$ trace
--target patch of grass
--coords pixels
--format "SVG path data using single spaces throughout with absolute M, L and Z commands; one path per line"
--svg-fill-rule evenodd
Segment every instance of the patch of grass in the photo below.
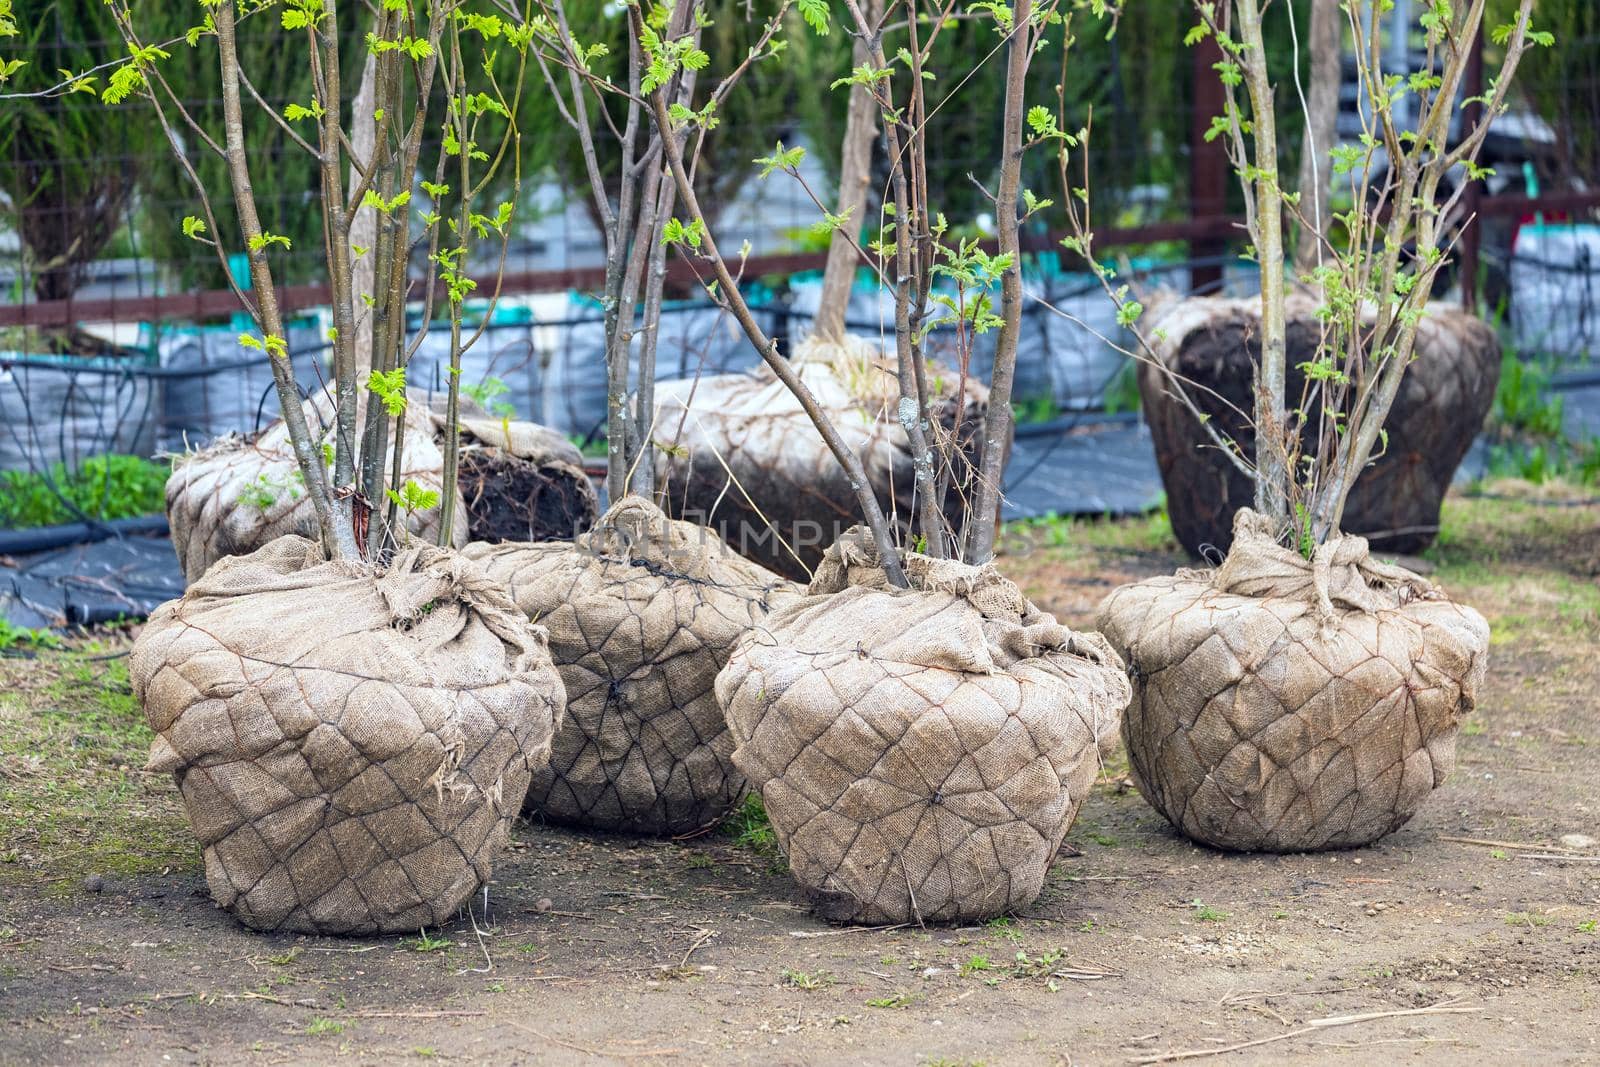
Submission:
M 747 849 L 767 859 L 776 870 L 786 869 L 783 858 L 760 795 L 752 794 L 747 796 L 742 804 L 727 816 L 720 828 L 721 832 L 731 839 L 735 846 Z
M 1508 346 L 1503 353 L 1501 372 L 1489 421 L 1492 427 L 1507 433 L 1516 433 L 1542 438 L 1559 437 L 1563 430 L 1563 399 L 1549 389 L 1553 368 L 1546 363 L 1522 361 L 1514 349 Z
M 902 992 L 898 992 L 888 997 L 870 999 L 865 1003 L 868 1007 L 880 1009 L 896 1009 L 908 1007 L 915 1002 L 916 998 L 914 994 Z
M 88 457 L 73 470 L 56 463 L 48 472 L 16 471 L 0 472 L 0 527 L 23 528 L 82 521 L 82 516 L 108 520 L 158 514 L 165 507 L 165 484 L 171 472 L 170 465 L 131 455 L 110 454 Z
M 1592 934 L 1597 932 L 1597 926 L 1600 926 L 1600 920 L 1594 919 L 1587 919 L 1579 922 L 1576 927 L 1579 932 Z
M 452 946 L 453 942 L 447 939 L 433 937 L 427 934 L 425 928 L 420 930 L 418 938 L 404 942 L 412 951 L 423 953 L 433 953 L 442 951 Z
M 999 552 L 1003 554 L 1022 555 L 1040 548 L 1060 548 L 1073 555 L 1091 551 L 1114 554 L 1172 553 L 1180 551 L 1166 509 L 1162 506 L 1139 518 L 1117 519 L 1053 514 L 1004 524 Z
M 835 979 L 825 972 L 812 973 L 790 969 L 786 969 L 781 973 L 782 984 L 788 987 L 807 991 L 818 990 L 834 983 Z
M 1532 928 L 1548 926 L 1551 921 L 1548 916 L 1531 912 L 1523 911 L 1508 913 L 1504 916 L 1504 921 L 1507 925 Z
M 1526 643 L 1557 644 L 1600 639 L 1600 589 L 1593 577 L 1600 551 L 1600 507 L 1583 503 L 1594 495 L 1592 490 L 1555 486 L 1534 486 L 1522 481 L 1502 481 L 1483 485 L 1481 497 L 1453 495 L 1445 501 L 1440 534 L 1424 555 L 1438 566 L 1434 577 L 1454 598 L 1472 604 L 1489 619 L 1495 645 Z
M 87 874 L 130 875 L 198 866 L 200 856 L 170 776 L 142 771 L 153 736 L 130 690 L 125 659 L 103 657 L 116 649 L 96 642 L 69 641 L 29 659 L 0 659 L 0 886 L 48 883 L 47 893 L 74 893 Z
M 989 932 L 993 935 L 1009 941 L 1018 942 L 1024 938 L 1018 926 L 1016 919 L 1010 916 L 1000 916 L 987 921 L 985 925 Z
M 970 957 L 960 965 L 959 972 L 963 977 L 969 977 L 976 974 L 993 970 L 995 965 L 987 956 L 979 954 Z
M 295 962 L 301 954 L 300 948 L 296 947 L 285 953 L 273 955 L 267 957 L 267 962 L 276 966 L 287 966 Z
M 1196 920 L 1203 922 L 1224 922 L 1230 917 L 1229 913 L 1225 912 L 1204 904 L 1201 900 L 1195 899 L 1191 903 Z
M 18 626 L 7 619 L 0 616 L 0 651 L 16 649 L 40 649 L 61 647 L 61 640 L 49 629 L 34 629 Z
M 315 1017 L 305 1027 L 305 1034 L 312 1036 L 332 1036 L 344 1033 L 348 1026 L 345 1022 L 324 1017 Z
M 1012 967 L 1012 975 L 1019 978 L 1049 978 L 1057 966 L 1065 956 L 1065 950 L 1056 949 L 1035 956 L 1019 950 L 1016 954 Z

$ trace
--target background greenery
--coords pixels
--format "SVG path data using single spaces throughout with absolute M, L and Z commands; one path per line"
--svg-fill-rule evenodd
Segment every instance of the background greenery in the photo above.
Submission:
M 148 257 L 184 288 L 221 286 L 223 272 L 207 250 L 183 238 L 177 223 L 195 204 L 149 113 L 133 103 L 107 110 L 92 93 L 8 101 L 0 109 L 0 192 L 9 207 L 0 220 L 20 234 L 35 262 L 66 258 L 66 264 L 35 279 L 40 298 L 70 295 L 86 263 L 105 253 Z M 1186 218 L 1190 213 L 1188 187 L 1194 55 L 1182 40 L 1194 17 L 1186 0 L 1125 3 L 1114 34 L 1084 11 L 1072 18 L 1073 49 L 1062 62 L 1063 30 L 1053 33 L 1030 78 L 1030 101 L 1055 110 L 1061 85 L 1069 130 L 1094 117 L 1090 160 L 1096 224 L 1101 227 Z M 713 211 L 731 202 L 776 140 L 804 141 L 834 182 L 847 93 L 827 87 L 851 67 L 846 9 L 835 1 L 833 32 L 819 38 L 794 21 L 783 58 L 758 65 L 726 103 L 699 171 L 704 203 Z M 936 206 L 958 225 L 985 213 L 997 166 L 1004 55 L 991 22 L 972 18 L 949 25 L 936 44 L 929 94 L 930 181 Z M 1562 182 L 1600 174 L 1600 6 L 1588 0 L 1540 0 L 1539 21 L 1556 34 L 1556 47 L 1531 52 L 1518 79 L 1525 95 L 1563 137 Z M 260 109 L 249 108 L 249 131 L 265 225 L 292 239 L 297 253 L 281 257 L 286 282 L 317 277 L 322 226 L 312 163 Z M 56 80 L 58 67 L 80 72 L 121 52 L 101 0 L 14 0 L 22 36 L 0 42 L 0 54 L 31 59 L 8 88 L 38 89 Z M 551 177 L 593 213 L 579 145 L 537 69 L 529 69 L 522 98 L 523 191 L 529 195 L 541 177 Z M 247 17 L 240 25 L 243 65 L 274 107 L 310 100 L 310 77 L 301 48 L 291 47 L 270 17 Z M 697 97 L 742 58 L 759 31 L 746 0 L 707 0 L 710 21 L 702 43 L 713 59 Z M 596 68 L 621 80 L 627 64 L 627 23 L 612 0 L 569 0 L 570 22 L 583 41 L 609 47 Z M 204 40 L 195 48 L 174 44 L 174 81 L 199 120 L 213 129 L 219 120 L 215 46 Z M 1282 105 L 1293 100 L 1291 14 L 1303 32 L 1309 0 L 1270 6 L 1265 27 Z M 221 161 L 189 140 L 184 143 L 228 229 L 232 215 Z M 175 39 L 195 20 L 196 5 L 168 3 L 144 7 L 152 39 Z M 1035 150 L 1024 181 L 1038 196 L 1062 199 L 1051 153 Z M 1284 105 L 1280 121 L 1281 173 L 1296 173 L 1300 123 L 1296 108 Z M 365 24 L 347 17 L 347 96 L 355 92 Z M 598 138 L 604 171 L 614 175 L 620 155 L 612 137 Z M 1038 229 L 1060 226 L 1059 209 L 1035 218 Z M 1496 19 L 1507 17 L 1516 0 L 1490 0 Z M 881 152 L 876 164 L 880 189 L 888 174 Z M 891 51 L 906 39 L 903 29 L 889 38 Z M 604 126 L 596 104 L 590 117 L 598 130 Z

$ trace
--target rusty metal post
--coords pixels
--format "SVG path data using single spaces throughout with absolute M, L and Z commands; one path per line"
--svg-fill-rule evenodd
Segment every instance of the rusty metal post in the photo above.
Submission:
M 1480 260 L 1481 230 L 1480 212 L 1484 182 L 1475 180 L 1469 182 L 1463 194 L 1462 203 L 1466 220 L 1461 237 L 1460 284 L 1463 308 L 1469 312 L 1475 312 L 1478 300 L 1478 280 Z M 1481 27 L 1474 39 L 1463 79 L 1463 91 L 1469 100 L 1483 94 L 1483 36 Z M 1481 103 L 1474 100 L 1462 110 L 1461 138 L 1467 137 L 1485 117 Z

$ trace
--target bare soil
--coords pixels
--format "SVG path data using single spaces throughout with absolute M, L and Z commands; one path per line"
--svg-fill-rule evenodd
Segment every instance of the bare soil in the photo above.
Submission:
M 1600 835 L 1600 589 L 1595 580 L 1600 508 L 1529 500 L 1450 500 L 1443 537 L 1424 562 L 1452 594 L 1483 609 L 1496 629 L 1488 693 L 1463 728 L 1457 771 L 1412 823 L 1371 849 L 1310 856 L 1223 855 L 1182 840 L 1127 786 L 1121 755 L 1111 761 L 1070 835 L 1041 900 L 1019 915 L 974 928 L 844 930 L 814 920 L 755 819 L 688 841 L 649 841 L 522 826 L 477 917 L 415 937 L 350 941 L 250 934 L 212 905 L 171 781 L 139 770 L 148 738 L 120 665 L 126 632 L 0 664 L 0 1063 L 284 1063 L 440 1061 L 557 1064 L 1130 1064 L 1188 1051 L 1219 1062 L 1600 1063 L 1600 848 L 1563 835 Z M 1041 603 L 1081 626 L 1113 585 L 1186 565 L 1160 519 L 1111 524 L 1042 524 L 1012 532 L 1006 566 Z

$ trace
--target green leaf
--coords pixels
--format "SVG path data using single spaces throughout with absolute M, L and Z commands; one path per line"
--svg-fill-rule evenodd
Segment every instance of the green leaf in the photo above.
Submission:
M 762 168 L 758 177 L 764 179 L 776 170 L 794 171 L 803 159 L 806 151 L 803 145 L 786 149 L 783 142 L 779 139 L 776 143 L 773 155 L 766 157 L 759 157 L 752 161 Z
M 837 89 L 842 86 L 864 85 L 869 86 L 877 82 L 889 79 L 892 75 L 892 71 L 886 68 L 881 69 L 872 67 L 868 64 L 863 64 L 856 67 L 850 76 L 834 80 L 830 85 L 830 89 Z
M 830 12 L 827 0 L 797 0 L 797 5 L 804 20 L 818 36 L 825 36 L 829 34 L 830 28 Z
M 259 252 L 274 245 L 279 245 L 288 251 L 292 246 L 291 240 L 287 236 L 263 232 L 250 237 L 248 241 L 248 246 L 251 252 Z
M 407 480 L 399 492 L 391 488 L 386 489 L 386 494 L 389 499 L 408 513 L 430 510 L 438 506 L 441 494 L 436 490 L 424 488 L 412 480 Z
M 310 118 L 319 120 L 325 115 L 325 111 L 318 101 L 314 99 L 311 106 L 307 107 L 297 103 L 291 103 L 284 108 L 284 115 L 287 120 L 294 122 Z
M 206 232 L 207 227 L 205 222 L 196 216 L 190 215 L 185 217 L 182 223 L 182 230 L 186 238 L 199 241 Z
M 406 388 L 406 367 L 397 367 L 389 371 L 372 371 L 368 378 L 368 389 L 382 401 L 385 412 L 392 417 L 398 417 L 404 413 L 407 405 Z

